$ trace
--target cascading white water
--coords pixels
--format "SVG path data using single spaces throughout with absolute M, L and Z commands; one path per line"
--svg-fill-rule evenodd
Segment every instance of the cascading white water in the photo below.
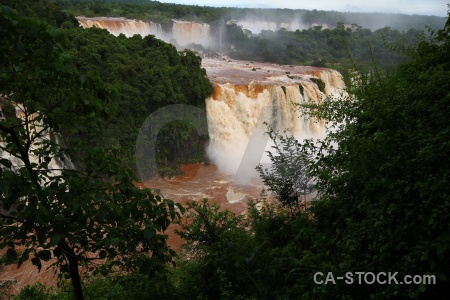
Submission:
M 38 165 L 40 164 L 39 158 L 32 153 L 42 147 L 41 142 L 45 139 L 55 139 L 55 144 L 59 147 L 61 143 L 60 137 L 56 134 L 51 134 L 50 129 L 44 129 L 40 121 L 38 123 L 35 119 L 35 115 L 31 114 L 26 117 L 25 110 L 26 108 L 21 104 L 14 103 L 16 118 L 23 120 L 24 126 L 27 126 L 26 118 L 28 118 L 28 125 L 31 136 L 34 140 L 30 148 L 28 155 L 31 163 Z M 48 164 L 49 174 L 52 176 L 59 176 L 62 169 L 74 169 L 74 166 L 69 157 L 63 155 L 62 157 L 52 156 Z M 8 160 L 12 163 L 11 170 L 13 171 L 17 171 L 24 166 L 24 162 L 22 160 L 8 152 L 2 149 L 6 147 L 6 143 L 0 139 L 0 157 Z M 40 132 L 39 136 L 35 136 L 36 132 Z
M 205 23 L 190 22 L 177 20 L 173 20 L 172 28 L 171 32 L 165 32 L 160 24 L 149 21 L 144 21 L 121 18 L 115 18 L 97 17 L 93 18 L 77 17 L 80 24 L 83 28 L 97 27 L 108 30 L 110 33 L 116 36 L 123 34 L 128 37 L 138 34 L 144 37 L 148 35 L 153 35 L 158 38 L 167 42 L 172 42 L 174 39 L 178 45 L 183 46 L 193 43 L 200 44 L 207 46 L 211 44 L 210 25 Z
M 208 46 L 211 44 L 210 29 L 210 25 L 205 23 L 200 23 L 190 22 L 184 21 L 174 20 L 172 30 L 172 38 L 176 40 L 179 45 L 186 45 L 192 43 L 200 44 L 204 46 Z
M 207 151 L 212 164 L 187 164 L 180 167 L 186 173 L 171 179 L 154 178 L 145 182 L 142 186 L 157 188 L 166 196 L 177 201 L 197 201 L 202 198 L 207 198 L 239 213 L 245 211 L 246 200 L 250 198 L 259 199 L 263 185 L 255 168 L 260 162 L 265 163 L 263 155 L 265 151 L 270 149 L 270 140 L 265 133 L 267 129 L 263 122 L 271 123 L 276 130 L 290 129 L 297 138 L 316 138 L 323 137 L 325 133 L 325 122 L 305 117 L 297 108 L 296 104 L 318 102 L 322 101 L 322 97 L 334 95 L 338 97 L 344 92 L 344 85 L 341 75 L 336 71 L 330 69 L 300 66 L 284 66 L 276 64 L 232 60 L 226 56 L 219 59 L 202 59 L 202 66 L 206 71 L 207 76 L 214 86 L 213 94 L 206 101 L 206 110 L 210 140 Z M 323 93 L 316 82 L 319 78 L 324 84 Z
M 210 97 L 206 102 L 210 140 L 208 151 L 209 157 L 220 169 L 229 173 L 235 174 L 242 163 L 242 159 L 247 148 L 251 137 L 255 130 L 260 137 L 267 129 L 264 123 L 271 124 L 275 130 L 282 131 L 288 128 L 298 138 L 321 137 L 324 133 L 323 124 L 315 120 L 302 115 L 296 104 L 300 104 L 311 101 L 317 101 L 317 95 L 314 89 L 304 89 L 308 91 L 303 96 L 298 85 L 275 86 L 265 86 L 262 91 L 256 94 L 242 92 L 242 88 L 227 84 L 216 86 L 216 98 Z M 268 150 L 265 141 L 261 140 L 264 144 L 264 148 L 255 149 L 253 155 L 261 157 L 261 151 Z M 248 170 L 247 177 L 252 177 L 253 170 Z M 251 91 L 255 88 L 251 83 L 247 89 Z
M 155 23 L 151 22 L 146 22 L 138 20 L 133 20 L 122 18 L 109 18 L 101 17 L 93 18 L 77 17 L 78 21 L 83 28 L 98 27 L 96 28 L 106 29 L 112 34 L 116 36 L 123 34 L 128 37 L 138 34 L 144 37 L 148 35 L 154 35 L 159 38 L 163 39 L 164 35 L 163 31 L 160 24 Z
M 310 103 L 320 103 L 324 97 L 339 96 L 344 88 L 344 83 L 339 73 L 333 70 L 320 68 L 311 68 L 297 73 L 292 65 L 286 72 L 286 67 L 275 66 L 265 66 L 258 68 L 259 74 L 253 70 L 255 79 L 265 73 L 264 81 L 245 83 L 245 73 L 237 73 L 243 70 L 234 65 L 227 67 L 235 70 L 235 76 L 244 78 L 243 82 L 221 83 L 226 81 L 216 66 L 208 69 L 215 84 L 214 94 L 206 100 L 206 104 L 210 142 L 208 148 L 208 154 L 210 158 L 221 170 L 231 174 L 235 174 L 246 170 L 244 174 L 240 174 L 240 178 L 244 179 L 258 176 L 254 168 L 259 163 L 264 152 L 270 150 L 271 146 L 267 136 L 263 137 L 268 128 L 264 123 L 269 124 L 275 130 L 282 132 L 287 129 L 298 139 L 313 138 L 324 138 L 326 131 L 325 122 L 302 114 L 297 104 Z M 310 80 L 312 77 L 320 79 L 326 84 L 322 92 L 317 84 Z

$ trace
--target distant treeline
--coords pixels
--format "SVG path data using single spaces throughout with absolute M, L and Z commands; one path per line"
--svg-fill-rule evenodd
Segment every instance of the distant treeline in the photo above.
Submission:
M 211 27 L 210 33 L 217 39 L 215 45 L 207 50 L 200 45 L 190 45 L 189 48 L 202 52 L 207 55 L 217 52 L 225 53 L 232 58 L 286 64 L 309 65 L 334 68 L 344 73 L 356 66 L 368 69 L 378 68 L 384 69 L 405 61 L 404 50 L 410 45 L 417 44 L 418 39 L 429 33 L 428 29 L 435 30 L 443 29 L 445 17 L 374 13 L 345 13 L 333 11 L 278 9 L 263 9 L 212 7 L 161 3 L 157 1 L 131 0 L 52 0 L 61 6 L 63 10 L 76 16 L 83 15 L 89 17 L 99 16 L 132 18 L 156 22 L 166 25 L 171 25 L 173 19 L 179 19 L 209 23 Z M 266 22 L 294 22 L 303 24 L 306 29 L 293 31 L 281 30 L 275 32 L 267 30 L 256 34 L 239 25 L 238 20 L 256 20 Z
M 423 30 L 411 29 L 404 33 L 394 29 L 386 27 L 373 31 L 355 25 L 348 29 L 341 23 L 333 29 L 323 29 L 320 25 L 308 29 L 292 31 L 282 30 L 275 32 L 267 30 L 262 32 L 258 35 L 252 35 L 235 23 L 231 23 L 226 26 L 226 35 L 228 45 L 233 45 L 231 49 L 227 49 L 227 54 L 232 58 L 237 59 L 263 61 L 283 64 L 310 65 L 320 67 L 328 67 L 339 70 L 345 75 L 349 70 L 357 68 L 385 70 L 407 60 L 406 50 L 416 44 L 418 40 L 425 38 Z
M 373 30 L 384 27 L 389 27 L 405 32 L 411 29 L 418 29 L 423 30 L 427 26 L 433 29 L 440 29 L 444 26 L 446 18 L 434 16 L 376 13 L 359 13 L 313 10 L 297 9 L 266 9 L 244 8 L 214 7 L 161 3 L 157 1 L 133 0 L 52 0 L 59 3 L 64 10 L 77 16 L 82 15 L 89 17 L 99 16 L 116 17 L 123 17 L 160 22 L 169 22 L 173 19 L 179 19 L 204 22 L 212 24 L 218 24 L 228 20 L 242 20 L 246 19 L 276 22 L 287 22 L 296 21 L 309 26 L 316 24 L 323 24 L 334 25 L 338 23 L 355 24 Z

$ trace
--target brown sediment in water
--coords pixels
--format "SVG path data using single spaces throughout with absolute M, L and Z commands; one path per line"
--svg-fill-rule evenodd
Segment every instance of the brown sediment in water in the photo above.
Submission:
M 247 85 L 253 82 L 261 86 L 287 84 L 291 83 L 308 82 L 310 77 L 319 77 L 322 72 L 330 69 L 308 66 L 295 66 L 281 65 L 272 63 L 254 62 L 224 59 L 212 59 L 204 58 L 202 61 L 202 67 L 206 70 L 209 80 L 214 84 L 224 84 L 228 83 L 236 86 Z
M 248 197 L 255 198 L 259 197 L 262 188 L 262 184 L 259 179 L 255 179 L 250 185 L 240 185 L 233 182 L 234 177 L 222 172 L 213 164 L 206 165 L 201 163 L 187 164 L 179 166 L 183 174 L 169 178 L 155 178 L 138 185 L 142 187 L 147 187 L 153 190 L 157 189 L 164 197 L 175 201 L 184 204 L 190 201 L 202 201 L 205 197 L 209 199 L 211 203 L 216 203 L 227 209 L 239 214 L 246 210 L 246 200 Z
M 230 195 L 232 199 L 233 195 L 239 199 L 244 193 L 246 197 L 258 197 L 260 190 L 257 185 L 251 186 L 243 186 L 233 185 L 231 176 L 225 174 L 219 171 L 215 165 L 193 164 L 188 164 L 180 166 L 183 173 L 170 179 L 164 178 L 156 178 L 144 183 L 135 184 L 140 187 L 148 187 L 153 190 L 158 189 L 164 197 L 175 201 L 185 206 L 188 201 L 201 201 L 205 198 L 209 199 L 210 203 L 217 203 L 224 209 L 228 209 L 239 215 L 246 211 L 246 204 L 245 197 L 236 202 L 230 203 L 227 197 L 230 188 L 235 189 L 235 193 Z M 57 275 L 54 268 L 47 269 L 54 261 L 45 262 L 41 261 L 43 265 L 41 271 L 28 260 L 18 268 L 16 263 L 4 266 L 0 271 L 0 283 L 3 281 L 11 282 L 8 286 L 7 293 L 15 294 L 19 293 L 24 286 L 40 282 L 47 286 L 56 286 L 57 280 Z M 173 232 L 176 228 L 180 229 L 179 225 L 171 224 L 164 234 L 168 235 L 168 243 L 171 248 L 178 251 L 183 243 L 182 239 Z M 3 255 L 7 252 L 5 248 L 0 254 Z M 1 288 L 0 292 L 4 292 Z
M 211 204 L 216 203 L 220 205 L 222 209 L 227 209 L 237 214 L 242 214 L 246 212 L 247 208 L 247 200 L 259 198 L 262 190 L 262 184 L 257 178 L 249 185 L 241 185 L 233 183 L 233 177 L 222 172 L 213 164 L 206 165 L 201 163 L 180 165 L 180 168 L 183 174 L 169 178 L 155 178 L 144 183 L 139 183 L 138 186 L 143 187 L 147 187 L 153 190 L 157 189 L 164 197 L 180 203 L 184 206 L 190 201 L 200 202 L 206 197 Z M 182 239 L 174 233 L 174 229 L 181 228 L 177 225 L 171 225 L 165 233 L 169 236 L 168 243 L 173 249 L 178 250 L 183 243 Z
M 55 286 L 57 281 L 57 275 L 54 268 L 49 268 L 52 263 L 54 263 L 54 259 L 47 262 L 41 260 L 42 266 L 41 271 L 29 261 L 25 261 L 18 269 L 17 263 L 10 264 L 0 267 L 0 283 L 5 284 L 6 289 L 0 289 L 0 299 L 5 299 L 8 294 L 18 294 L 24 286 L 39 283 L 41 283 L 49 287 L 51 286 Z M 6 254 L 7 249 L 3 249 L 0 253 L 1 256 Z M 19 247 L 15 250 L 22 251 L 25 249 Z M 5 298 L 1 297 L 5 295 Z
M 218 203 L 223 209 L 227 209 L 237 214 L 243 214 L 247 209 L 247 201 L 249 198 L 256 199 L 260 198 L 262 187 L 260 180 L 256 180 L 250 185 L 244 186 L 233 183 L 233 176 L 228 175 L 219 171 L 215 165 L 211 164 L 207 165 L 201 163 L 180 165 L 180 168 L 183 174 L 170 178 L 155 178 L 146 182 L 135 183 L 139 187 L 147 187 L 153 190 L 158 190 L 164 197 L 175 201 L 185 206 L 187 202 L 192 201 L 201 202 L 204 198 L 208 198 L 210 203 Z M 9 280 L 14 283 L 8 289 L 7 293 L 17 294 L 25 285 L 32 284 L 39 282 L 47 286 L 55 286 L 57 281 L 57 276 L 54 269 L 46 269 L 53 261 L 43 262 L 43 266 L 41 272 L 28 260 L 22 264 L 21 268 L 17 268 L 17 264 L 7 265 L 0 272 L 0 282 L 3 280 Z M 184 242 L 182 238 L 175 234 L 174 229 L 181 229 L 178 224 L 173 224 L 163 233 L 168 235 L 168 245 L 177 252 Z M 0 255 L 4 255 L 5 250 Z
M 269 90 L 271 86 L 278 85 L 288 86 L 301 84 L 311 100 L 320 99 L 319 91 L 314 83 L 309 80 L 311 76 L 320 78 L 329 73 L 328 78 L 332 84 L 340 85 L 338 72 L 321 68 L 294 66 L 282 66 L 273 64 L 236 61 L 224 61 L 204 59 L 202 65 L 206 70 L 208 78 L 215 85 L 213 99 L 219 101 L 224 95 L 224 90 L 228 88 L 228 84 L 234 89 L 235 95 L 241 93 L 252 99 L 256 99 L 257 95 Z M 217 203 L 224 209 L 228 209 L 239 215 L 246 211 L 248 198 L 260 198 L 262 187 L 261 182 L 256 181 L 246 186 L 233 183 L 233 177 L 221 172 L 215 165 L 193 164 L 188 164 L 180 167 L 184 174 L 170 179 L 162 178 L 156 178 L 137 185 L 160 190 L 163 196 L 185 205 L 189 201 L 201 201 L 205 198 L 209 199 L 210 203 Z M 28 260 L 18 270 L 16 265 L 9 265 L 0 270 L 0 280 L 11 280 L 17 282 L 10 292 L 18 292 L 24 285 L 41 282 L 49 286 L 56 285 L 56 276 L 53 270 L 45 270 L 50 263 L 45 263 L 40 273 Z M 168 243 L 173 249 L 178 250 L 184 241 L 173 232 L 177 225 L 171 225 L 165 233 L 169 236 Z

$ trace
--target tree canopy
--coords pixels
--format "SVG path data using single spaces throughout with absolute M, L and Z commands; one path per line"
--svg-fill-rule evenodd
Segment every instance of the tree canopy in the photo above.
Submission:
M 448 183 L 450 169 L 449 152 L 449 135 L 450 67 L 448 59 L 450 48 L 450 18 L 444 29 L 432 33 L 432 39 L 420 41 L 415 47 L 408 50 L 411 59 L 403 63 L 388 76 L 360 70 L 360 77 L 355 77 L 346 97 L 325 99 L 322 104 L 306 105 L 311 113 L 334 124 L 326 139 L 319 141 L 294 142 L 291 138 L 272 133 L 272 138 L 279 138 L 277 148 L 280 152 L 271 156 L 274 167 L 261 173 L 263 179 L 275 193 L 280 205 L 265 201 L 258 210 L 254 204 L 250 206 L 247 223 L 232 222 L 231 217 L 221 222 L 222 227 L 211 232 L 208 226 L 226 215 L 214 208 L 206 209 L 203 205 L 194 205 L 195 222 L 182 233 L 196 247 L 201 247 L 203 256 L 199 260 L 186 264 L 185 271 L 199 282 L 206 280 L 202 272 L 208 270 L 218 276 L 219 289 L 190 281 L 192 289 L 204 297 L 238 297 L 262 299 L 382 299 L 387 298 L 448 299 L 449 257 L 450 192 Z M 294 172 L 287 172 L 284 182 L 279 174 L 286 169 L 285 158 L 296 156 L 308 159 L 306 172 L 311 176 L 318 194 L 305 211 L 293 217 L 284 193 L 277 192 L 295 190 Z M 205 239 L 221 233 L 221 239 L 214 243 L 202 243 Z M 369 283 L 364 280 L 368 271 L 375 276 L 386 274 Z M 242 255 L 238 258 L 229 258 L 226 249 Z M 407 284 L 407 275 L 418 280 L 413 284 Z M 321 273 L 323 282 L 314 282 Z M 359 282 L 357 272 L 365 272 Z M 396 279 L 388 282 L 388 273 Z M 336 278 L 353 279 L 345 282 Z M 328 274 L 335 276 L 326 281 Z M 295 177 L 300 180 L 303 175 Z
M 326 119 L 334 126 L 324 140 L 299 142 L 272 132 L 279 154 L 270 156 L 275 165 L 272 171 L 260 169 L 263 179 L 276 195 L 275 201 L 250 202 L 247 215 L 238 216 L 206 201 L 188 204 L 188 213 L 178 232 L 187 242 L 176 267 L 167 267 L 166 262 L 173 262 L 174 253 L 168 246 L 162 232 L 184 209 L 156 192 L 135 187 L 133 172 L 124 167 L 123 155 L 117 147 L 127 143 L 110 133 L 104 135 L 110 142 L 101 145 L 92 142 L 108 129 L 131 123 L 130 132 L 136 129 L 132 116 L 146 109 L 150 111 L 169 102 L 201 105 L 201 99 L 212 89 L 200 67 L 200 58 L 190 51 L 180 52 L 153 37 L 114 38 L 105 31 L 97 29 L 82 31 L 63 21 L 58 29 L 32 17 L 21 16 L 8 7 L 0 6 L 0 90 L 2 114 L 0 132 L 2 156 L 0 160 L 0 248 L 7 249 L 6 255 L 20 264 L 29 259 L 40 269 L 43 261 L 53 259 L 60 272 L 70 277 L 77 297 L 83 299 L 79 270 L 81 266 L 103 275 L 120 270 L 138 271 L 124 276 L 97 277 L 91 284 L 97 298 L 145 299 L 150 297 L 168 299 L 379 299 L 391 298 L 449 299 L 450 257 L 449 123 L 450 79 L 450 17 L 442 30 L 435 31 L 406 50 L 407 58 L 387 75 L 374 68 L 353 74 L 347 96 L 304 107 L 317 117 Z M 398 273 L 395 280 L 403 282 L 404 276 L 434 276 L 437 284 L 358 284 L 355 272 Z M 297 183 L 313 183 L 318 198 L 293 213 L 292 204 L 297 205 L 307 191 L 299 189 Z M 353 284 L 314 282 L 317 272 L 341 277 L 352 271 Z M 340 27 L 326 39 L 317 28 L 304 33 L 320 36 L 328 43 L 338 43 L 338 36 L 347 37 L 353 33 Z M 50 295 L 40 286 L 24 289 L 21 300 L 32 294 Z M 152 95 L 145 95 L 136 89 L 150 89 Z M 301 168 L 292 169 L 293 165 L 285 162 L 294 160 Z M 119 115 L 116 123 L 103 120 Z M 159 274 L 166 278 L 154 285 Z M 165 140 L 168 144 L 173 133 L 168 132 Z M 61 140 L 61 133 L 68 137 L 65 145 Z M 237 34 L 244 43 L 249 36 Z M 388 37 L 392 32 L 387 28 L 383 33 Z M 300 34 L 281 32 L 280 36 Z M 116 112 L 125 106 L 129 112 Z
M 167 246 L 166 237 L 162 233 L 174 219 L 178 217 L 182 207 L 154 192 L 136 187 L 135 178 L 130 170 L 122 167 L 119 149 L 108 147 L 95 147 L 81 143 L 73 144 L 77 150 L 66 148 L 60 140 L 59 133 L 76 134 L 81 124 L 94 126 L 112 114 L 109 100 L 113 92 L 107 88 L 97 76 L 79 72 L 64 48 L 67 42 L 63 30 L 48 27 L 46 23 L 35 19 L 22 17 L 8 7 L 0 6 L 1 65 L 0 70 L 1 108 L 8 112 L 0 122 L 1 157 L 0 180 L 0 249 L 7 248 L 7 256 L 18 259 L 19 266 L 28 259 L 40 269 L 43 261 L 53 260 L 61 275 L 71 279 L 76 299 L 83 299 L 80 275 L 80 268 L 103 273 L 113 270 L 134 270 L 152 276 L 162 269 L 166 262 L 171 262 L 175 253 Z M 79 166 L 75 169 L 69 158 L 77 159 Z

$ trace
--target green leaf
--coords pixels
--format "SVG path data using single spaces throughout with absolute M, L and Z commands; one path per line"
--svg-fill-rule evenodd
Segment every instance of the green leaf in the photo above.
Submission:
M 26 249 L 22 254 L 19 259 L 18 262 L 18 267 L 20 267 L 21 266 L 23 262 L 27 261 L 29 258 L 29 254 L 31 251 L 31 249 Z
M 437 246 L 437 253 L 440 257 L 447 249 L 447 246 L 444 244 L 440 244 L 438 245 Z
M 111 245 L 116 246 L 118 246 L 121 241 L 121 239 L 119 238 L 110 238 L 110 241 Z
M 144 236 L 147 240 L 151 240 L 153 237 L 153 232 L 150 230 L 145 230 L 144 232 Z
M 11 260 L 16 260 L 18 256 L 17 252 L 12 248 L 8 248 L 8 249 L 6 253 L 8 259 Z
M 39 257 L 33 257 L 31 260 L 32 264 L 38 267 L 39 273 L 42 267 L 41 261 L 40 261 Z
M 85 76 L 84 74 L 80 76 L 80 82 L 83 86 L 85 84 L 87 79 L 86 76 L 86 74 Z
M 102 249 L 99 253 L 99 258 L 102 259 L 106 257 L 107 253 L 107 251 L 103 249 L 103 251 Z
M 48 209 L 43 205 L 40 202 L 38 205 L 38 209 L 42 212 L 43 212 L 45 216 L 50 216 L 52 215 Z
M 49 31 L 49 32 L 52 37 L 52 38 L 56 39 L 60 39 L 63 35 L 63 34 L 62 30 L 61 30 L 57 28 L 51 28 Z
M 53 251 L 53 255 L 56 257 L 60 257 L 62 254 L 62 249 L 59 247 L 55 247 L 55 249 Z
M 66 273 L 68 274 L 70 270 L 69 265 L 67 264 L 65 264 L 60 267 L 61 273 Z
M 0 159 L 0 164 L 4 165 L 6 168 L 11 169 L 12 165 L 11 161 L 7 159 L 3 158 Z
M 45 261 L 49 261 L 51 258 L 51 254 L 50 250 L 42 250 L 38 252 L 37 256 L 41 259 Z
M 48 247 L 56 246 L 60 241 L 61 237 L 61 236 L 57 234 L 53 234 L 55 235 L 52 235 L 51 239 L 47 246 Z

